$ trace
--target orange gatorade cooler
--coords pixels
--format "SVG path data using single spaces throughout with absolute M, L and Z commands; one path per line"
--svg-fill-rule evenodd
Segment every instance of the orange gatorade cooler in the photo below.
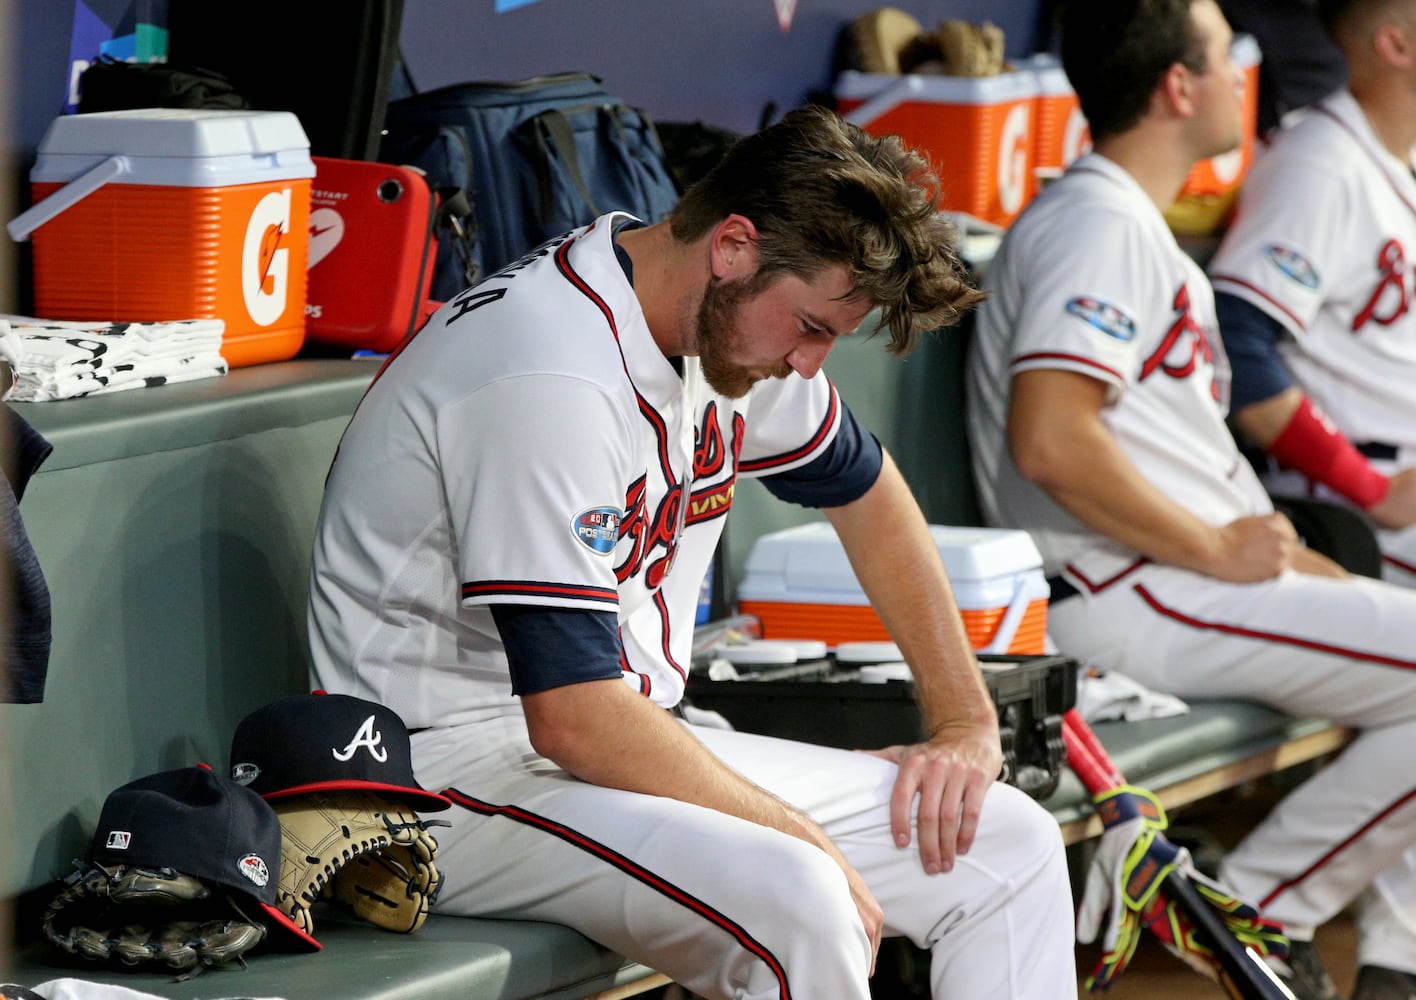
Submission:
M 1090 132 L 1078 100 L 1056 56 L 1041 52 L 1025 61 L 1027 69 L 1034 74 L 1036 86 L 1034 142 L 1034 179 L 1038 180 L 1059 175 L 1067 166 L 1090 148 Z M 1035 184 L 1033 194 L 1041 187 Z
M 861 589 L 832 525 L 819 522 L 765 535 L 754 541 L 737 594 L 739 612 L 760 618 L 764 638 L 818 639 L 833 647 L 846 642 L 888 641 L 889 635 Z M 1042 571 L 1041 554 L 1025 531 L 931 525 L 930 531 L 943 560 L 972 646 L 981 653 L 1038 654 L 1044 653 L 1049 589 Z
M 311 180 L 315 172 L 304 131 L 293 113 L 235 110 L 141 109 L 65 116 L 53 121 L 42 140 L 30 176 L 34 205 L 7 225 L 13 239 L 33 238 L 35 312 L 46 319 L 159 321 L 215 318 L 224 322 L 222 355 L 232 367 L 289 359 L 304 342 Z
M 941 208 L 963 212 L 997 225 L 1008 225 L 1025 205 L 1033 189 L 1033 110 L 1036 82 L 1031 72 L 1011 72 L 989 77 L 969 77 L 875 74 L 845 70 L 838 79 L 835 95 L 844 117 L 874 135 L 894 134 L 929 156 L 943 183 Z

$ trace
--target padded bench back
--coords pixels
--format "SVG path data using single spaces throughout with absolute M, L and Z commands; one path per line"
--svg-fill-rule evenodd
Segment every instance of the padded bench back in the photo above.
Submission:
M 151 772 L 202 763 L 224 770 L 235 723 L 260 704 L 307 688 L 306 594 L 309 551 L 326 473 L 340 436 L 376 367 L 368 362 L 300 361 L 235 370 L 224 378 L 62 402 L 14 404 L 15 410 L 53 443 L 55 451 L 27 488 L 20 510 L 51 591 L 54 637 L 45 699 L 36 705 L 0 705 L 0 764 L 8 758 L 9 828 L 0 832 L 0 894 L 16 894 L 68 873 L 70 858 L 83 855 L 105 797 L 117 786 Z

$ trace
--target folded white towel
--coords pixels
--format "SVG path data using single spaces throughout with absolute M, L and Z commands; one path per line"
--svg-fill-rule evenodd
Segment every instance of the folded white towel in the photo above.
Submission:
M 144 323 L 122 323 L 55 321 L 12 316 L 1 320 L 18 339 L 22 357 L 17 372 L 17 381 L 10 398 L 23 401 L 48 401 L 225 375 L 228 366 L 220 354 L 224 323 L 218 319 Z

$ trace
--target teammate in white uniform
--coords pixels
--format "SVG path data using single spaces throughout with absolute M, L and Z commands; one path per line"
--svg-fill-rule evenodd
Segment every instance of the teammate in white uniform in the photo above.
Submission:
M 1416 64 L 1400 46 L 1416 44 L 1416 0 L 1342 0 L 1322 5 L 1328 29 L 1349 61 L 1350 86 L 1321 101 L 1295 125 L 1277 135 L 1243 186 L 1238 215 L 1210 266 L 1223 337 L 1234 366 L 1234 414 L 1239 429 L 1274 458 L 1273 474 L 1264 478 L 1272 493 L 1344 499 L 1367 513 L 1378 530 L 1385 579 L 1416 587 L 1416 360 L 1416 325 L 1410 255 L 1416 252 L 1416 191 L 1411 151 L 1416 139 Z
M 459 808 L 439 839 L 446 878 L 440 912 L 539 919 L 565 923 L 706 997 L 863 1000 L 880 935 L 905 935 L 931 951 L 935 997 L 1045 998 L 1075 995 L 1070 894 L 1058 828 L 1041 806 L 995 779 L 1002 764 L 996 718 L 922 515 L 890 458 L 855 422 L 819 368 L 832 343 L 880 306 L 896 350 L 973 304 L 919 158 L 816 109 L 804 109 L 737 145 L 712 175 L 686 193 L 670 221 L 649 227 L 615 214 L 555 241 L 455 298 L 388 362 L 356 412 L 333 465 L 318 527 L 312 569 L 311 636 L 316 684 L 387 703 L 409 724 L 419 782 L 447 791 Z M 689 725 L 670 714 L 685 689 L 697 596 L 739 476 L 760 476 L 778 496 L 823 507 L 914 670 L 931 741 L 868 755 Z
M 1205 275 L 1179 248 L 1161 216 L 1196 160 L 1232 148 L 1240 136 L 1238 77 L 1228 55 L 1231 34 L 1214 0 L 1071 0 L 1062 57 L 1096 138 L 1095 150 L 1042 193 L 1011 228 L 986 276 L 992 295 L 981 307 L 968 372 L 969 429 L 982 507 L 991 523 L 1033 531 L 1054 584 L 1048 631 L 1063 651 L 1182 697 L 1246 698 L 1363 729 L 1344 754 L 1286 797 L 1226 860 L 1220 874 L 1227 884 L 1285 925 L 1296 942 L 1287 975 L 1302 998 L 1336 996 L 1310 944 L 1312 932 L 1363 892 L 1359 960 L 1368 984 L 1394 977 L 1402 993 L 1358 992 L 1358 997 L 1406 997 L 1404 972 L 1416 972 L 1416 878 L 1405 852 L 1416 842 L 1416 775 L 1401 763 L 1416 743 L 1416 593 L 1374 580 L 1347 576 L 1327 559 L 1298 546 L 1292 526 L 1272 505 L 1223 423 L 1228 374 Z

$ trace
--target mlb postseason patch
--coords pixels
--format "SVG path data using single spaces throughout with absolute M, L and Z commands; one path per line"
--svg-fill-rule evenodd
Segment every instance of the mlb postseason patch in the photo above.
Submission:
M 1298 252 L 1284 246 L 1273 244 L 1265 248 L 1265 255 L 1284 275 L 1308 289 L 1316 290 L 1320 283 L 1320 277 L 1313 264 Z
M 1134 339 L 1137 333 L 1135 322 L 1129 315 L 1118 307 L 1095 297 L 1081 296 L 1071 299 L 1066 306 L 1067 312 L 1081 319 L 1103 333 L 1121 342 L 1128 342 Z
M 247 854 L 238 861 L 238 869 L 242 875 L 254 884 L 260 887 L 264 887 L 269 883 L 270 875 L 269 868 L 261 857 L 255 854 Z
M 592 551 L 602 555 L 612 553 L 618 541 L 620 524 L 622 517 L 621 511 L 614 507 L 594 507 L 582 511 L 574 516 L 571 527 L 575 538 Z

